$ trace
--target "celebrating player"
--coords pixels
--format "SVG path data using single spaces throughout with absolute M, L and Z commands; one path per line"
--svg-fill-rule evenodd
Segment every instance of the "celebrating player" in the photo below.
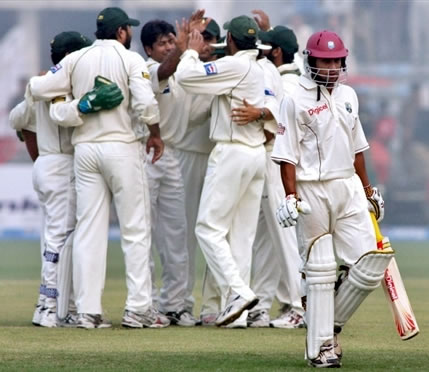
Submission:
M 370 185 L 365 168 L 364 151 L 369 148 L 358 115 L 358 102 L 356 94 L 352 88 L 342 84 L 348 52 L 339 36 L 331 31 L 321 31 L 315 33 L 309 38 L 305 52 L 306 75 L 300 77 L 298 87 L 290 98 L 283 101 L 279 126 L 272 156 L 273 160 L 281 164 L 281 174 L 286 195 L 277 212 L 278 222 L 285 227 L 296 225 L 302 265 L 301 270 L 305 277 L 307 334 L 306 343 L 306 355 L 310 366 L 318 367 L 340 367 L 342 353 L 337 337 L 343 326 L 370 292 L 378 286 L 394 251 L 377 251 L 374 231 L 368 211 L 367 198 L 378 219 L 383 217 L 384 205 L 378 190 Z M 336 284 L 336 255 L 346 269 Z

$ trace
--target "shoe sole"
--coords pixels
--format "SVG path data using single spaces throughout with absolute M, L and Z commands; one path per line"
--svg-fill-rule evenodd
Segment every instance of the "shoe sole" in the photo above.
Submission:
M 254 299 L 245 304 L 237 313 L 233 314 L 232 314 L 219 323 L 215 321 L 215 325 L 219 327 L 227 325 L 233 322 L 240 317 L 242 313 L 246 310 L 250 310 L 251 309 L 258 304 L 259 300 L 258 298 L 254 298 Z

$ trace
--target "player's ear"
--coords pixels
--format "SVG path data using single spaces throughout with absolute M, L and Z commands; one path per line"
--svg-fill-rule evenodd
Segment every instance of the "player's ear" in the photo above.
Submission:
M 152 47 L 146 46 L 144 46 L 144 50 L 148 57 L 150 57 L 152 52 Z

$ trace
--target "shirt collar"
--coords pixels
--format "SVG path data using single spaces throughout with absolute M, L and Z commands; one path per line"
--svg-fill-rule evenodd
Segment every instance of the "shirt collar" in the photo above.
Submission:
M 317 84 L 310 78 L 309 79 L 308 75 L 301 75 L 300 78 L 299 82 L 304 88 L 308 90 L 315 89 L 317 88 Z
M 246 56 L 251 59 L 255 59 L 255 61 L 259 53 L 259 50 L 255 49 L 250 49 L 248 50 L 241 50 L 235 53 L 234 56 L 240 57 L 242 56 Z
M 278 67 L 278 70 L 280 74 L 287 73 L 297 73 L 295 72 L 300 70 L 299 69 L 298 65 L 294 62 L 289 64 L 284 64 Z
M 102 46 L 118 46 L 124 48 L 125 48 L 123 44 L 122 45 L 119 41 L 112 39 L 96 39 L 93 45 Z

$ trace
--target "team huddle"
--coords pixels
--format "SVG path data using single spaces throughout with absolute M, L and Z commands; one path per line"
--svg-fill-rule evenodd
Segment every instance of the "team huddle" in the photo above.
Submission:
M 44 215 L 41 237 L 42 270 L 40 292 L 32 323 L 45 327 L 111 328 L 111 322 L 103 316 L 102 297 L 105 282 L 110 206 L 113 201 L 118 217 L 126 271 L 127 296 L 121 325 L 130 328 L 209 325 L 232 328 L 260 327 L 293 328 L 307 327 L 306 357 L 310 366 L 324 368 L 341 367 L 342 352 L 338 337 L 348 319 L 381 280 L 394 252 L 389 247 L 378 251 L 370 211 L 380 221 L 384 216 L 384 202 L 378 190 L 369 183 L 363 152 L 369 148 L 359 118 L 357 93 L 343 83 L 348 51 L 338 35 L 330 31 L 315 32 L 308 40 L 303 59 L 297 58 L 298 44 L 293 30 L 280 25 L 272 28 L 265 12 L 254 10 L 255 17 L 238 16 L 225 23 L 226 36 L 222 39 L 220 26 L 200 9 L 174 26 L 162 20 L 150 20 L 141 29 L 140 39 L 148 60 L 130 49 L 133 27 L 141 24 L 119 8 L 107 8 L 99 12 L 94 42 L 77 32 L 60 32 L 51 43 L 52 69 L 29 80 L 23 101 L 10 112 L 11 126 L 21 134 L 34 161 L 33 181 Z M 195 259 L 198 245 L 207 263 L 199 319 L 194 318 Z M 159 253 L 162 267 L 162 288 L 156 288 L 152 246 Z M 271 320 L 269 314 L 275 297 L 281 305 L 279 317 Z M 337 276 L 337 260 L 341 265 Z

